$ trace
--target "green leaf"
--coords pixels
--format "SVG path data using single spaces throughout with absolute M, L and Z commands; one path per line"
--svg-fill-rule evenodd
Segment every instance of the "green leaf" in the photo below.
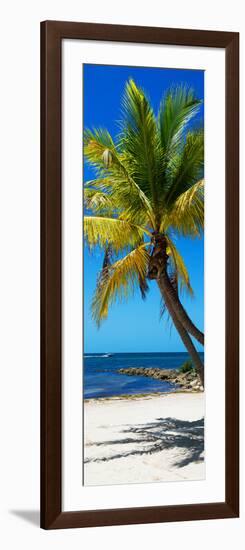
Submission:
M 121 127 L 120 149 L 127 165 L 130 169 L 131 176 L 143 192 L 151 201 L 155 209 L 157 209 L 157 184 L 159 165 L 159 159 L 161 154 L 159 138 L 158 137 L 156 119 L 152 108 L 144 92 L 141 88 L 137 87 L 134 81 L 130 80 L 126 85 L 125 95 L 123 101 L 123 121 Z
M 95 216 L 84 216 L 84 234 L 88 244 L 91 247 L 98 245 L 105 248 L 108 244 L 112 246 L 115 251 L 119 251 L 129 247 L 137 245 L 143 242 L 144 235 L 147 234 L 147 230 L 121 219 Z
M 109 307 L 117 300 L 121 301 L 128 298 L 139 286 L 139 280 L 144 280 L 146 276 L 147 268 L 149 257 L 148 253 L 145 249 L 146 244 L 139 247 L 133 250 L 123 258 L 117 261 L 103 272 L 103 270 L 98 280 L 98 281 L 92 304 L 92 311 L 93 317 L 99 327 L 103 319 L 107 318 Z
M 168 245 L 168 252 L 171 263 L 174 270 L 179 280 L 180 284 L 180 290 L 186 290 L 193 297 L 193 290 L 190 284 L 190 281 L 188 271 L 186 267 L 183 259 L 181 255 L 174 244 L 172 240 L 169 236 L 166 236 L 167 241 Z

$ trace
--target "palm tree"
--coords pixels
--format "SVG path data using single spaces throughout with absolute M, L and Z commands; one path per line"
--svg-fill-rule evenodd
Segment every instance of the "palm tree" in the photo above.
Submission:
M 127 298 L 138 286 L 144 299 L 148 289 L 148 280 L 155 280 L 159 288 L 162 300 L 204 384 L 204 371 L 202 362 L 192 340 L 191 335 L 204 345 L 204 335 L 190 319 L 180 300 L 180 294 L 183 289 L 192 294 L 188 272 L 183 259 L 174 243 L 174 235 L 198 237 L 203 232 L 204 216 L 204 185 L 203 176 L 204 148 L 203 129 L 197 128 L 187 131 L 186 126 L 197 113 L 201 103 L 190 89 L 184 86 L 169 90 L 163 99 L 156 118 L 144 91 L 136 85 L 132 79 L 126 85 L 122 106 L 123 114 L 118 137 L 115 143 L 108 131 L 103 129 L 85 130 L 84 143 L 84 153 L 86 160 L 95 168 L 96 178 L 85 184 L 84 197 L 86 211 L 93 214 L 84 216 L 84 234 L 89 247 L 100 246 L 105 252 L 104 265 L 99 275 L 92 305 L 92 315 L 98 325 L 107 317 L 109 307 L 114 301 Z

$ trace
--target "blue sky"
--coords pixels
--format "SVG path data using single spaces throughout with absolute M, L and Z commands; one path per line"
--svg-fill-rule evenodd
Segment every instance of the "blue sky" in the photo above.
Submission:
M 103 255 L 98 248 L 91 254 L 85 244 L 84 258 L 84 353 L 111 352 L 149 352 L 186 351 L 174 327 L 167 319 L 166 315 L 160 320 L 160 296 L 155 281 L 150 282 L 150 290 L 144 302 L 138 292 L 126 302 L 113 305 L 109 312 L 108 318 L 98 330 L 91 316 L 91 303 L 97 276 L 103 261 Z M 131 78 L 146 91 L 156 114 L 163 95 L 168 88 L 183 83 L 193 88 L 198 98 L 204 99 L 204 71 L 111 66 L 91 65 L 83 65 L 84 81 L 84 127 L 89 129 L 98 127 L 107 128 L 115 139 L 118 132 L 118 122 L 121 117 L 121 103 L 126 81 Z M 199 329 L 204 330 L 204 239 L 176 238 L 175 243 L 183 257 L 189 272 L 192 287 L 194 291 L 194 299 L 182 295 L 182 302 L 188 313 Z M 84 170 L 84 182 L 94 177 L 93 170 L 85 163 Z M 203 121 L 203 104 L 195 120 L 195 124 Z M 199 350 L 203 348 L 196 343 Z

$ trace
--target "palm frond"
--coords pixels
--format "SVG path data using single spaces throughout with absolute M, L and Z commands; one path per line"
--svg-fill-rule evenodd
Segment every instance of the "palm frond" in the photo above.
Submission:
M 186 267 L 183 259 L 181 255 L 174 244 L 172 240 L 169 236 L 166 236 L 168 246 L 167 253 L 169 254 L 169 258 L 171 263 L 172 269 L 175 273 L 179 281 L 180 285 L 180 290 L 186 290 L 193 297 L 193 290 L 191 286 L 188 271 Z
M 114 204 L 111 196 L 107 193 L 99 190 L 95 188 L 87 188 L 87 186 L 84 190 L 84 204 L 86 209 L 90 210 L 95 213 L 99 213 L 101 212 L 109 214 L 111 216 L 115 208 L 115 204 Z
M 87 242 L 90 247 L 98 245 L 104 248 L 108 245 L 111 245 L 116 252 L 132 246 L 136 246 L 143 242 L 144 236 L 146 234 L 150 234 L 146 229 L 132 224 L 124 220 L 121 220 L 117 218 L 113 218 L 98 216 L 84 216 L 84 235 Z
M 108 270 L 111 264 L 112 256 L 112 249 L 110 245 L 108 245 L 105 250 L 105 254 L 104 255 L 102 271 Z
M 107 171 L 103 157 L 103 153 L 108 149 L 112 154 L 116 154 L 116 146 L 110 133 L 105 129 L 98 128 L 92 131 L 88 129 L 85 130 L 84 135 L 84 156 L 89 162 L 89 164 L 95 168 L 98 174 L 103 174 Z
M 195 237 L 200 236 L 204 227 L 204 180 L 202 179 L 194 184 L 186 191 L 179 196 L 172 206 L 169 212 L 163 214 L 161 225 L 161 231 L 165 231 L 171 228 L 181 235 Z
M 117 173 L 119 174 L 113 174 L 113 189 L 112 194 L 121 211 L 120 217 L 134 223 L 144 224 L 154 229 L 156 225 L 155 215 L 150 202 L 144 193 L 138 186 L 130 176 L 125 180 L 125 174 Z
M 146 244 L 145 244 L 133 250 L 123 258 L 117 261 L 107 269 L 106 273 L 102 273 L 98 280 L 98 281 L 92 304 L 92 315 L 98 326 L 108 315 L 109 307 L 117 300 L 121 301 L 128 298 L 135 290 L 138 286 L 139 278 L 145 279 L 149 256 L 146 250 Z
M 129 219 L 134 222 L 144 222 L 151 225 L 154 230 L 155 226 L 155 216 L 150 201 L 142 190 L 138 185 L 132 176 L 125 160 L 125 156 L 118 152 L 115 145 L 112 143 L 106 133 L 101 139 L 101 131 L 94 130 L 94 133 L 89 130 L 85 130 L 85 140 L 84 155 L 91 165 L 95 167 L 97 171 L 98 178 L 91 182 L 87 182 L 85 186 L 94 185 L 99 190 L 110 194 L 115 205 L 120 209 L 124 211 L 124 218 Z M 105 163 L 104 156 L 105 152 L 110 152 L 111 159 L 109 164 Z
M 140 273 L 138 277 L 138 282 L 141 295 L 142 299 L 145 300 L 148 292 L 149 290 L 149 286 L 147 282 L 147 278 L 145 273 L 143 277 Z
M 157 131 L 156 119 L 152 108 L 143 90 L 137 86 L 132 79 L 126 84 L 125 95 L 123 101 L 123 118 L 120 144 L 120 148 L 134 180 L 144 193 L 152 202 L 155 208 L 157 207 L 157 187 L 156 182 L 158 177 L 158 173 L 160 148 L 160 143 Z
M 175 88 L 169 89 L 161 104 L 158 116 L 158 120 L 161 143 L 164 151 L 164 155 L 166 162 L 172 150 L 178 147 L 183 137 L 184 130 L 189 121 L 196 115 L 200 107 L 201 101 L 195 97 L 194 91 L 186 86 L 181 85 Z
M 168 185 L 169 189 L 165 197 L 165 201 L 167 208 L 171 207 L 181 194 L 188 190 L 195 183 L 203 177 L 204 155 L 204 138 L 203 129 L 192 131 L 187 134 L 185 144 L 181 152 L 176 153 L 169 161 L 167 169 L 168 173 L 167 176 L 169 180 Z

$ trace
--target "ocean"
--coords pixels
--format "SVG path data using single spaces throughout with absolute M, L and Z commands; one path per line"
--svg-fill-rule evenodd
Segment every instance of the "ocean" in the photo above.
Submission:
M 188 353 L 175 353 L 116 353 L 112 354 L 106 353 L 96 354 L 84 354 L 84 361 L 83 391 L 85 399 L 91 398 L 108 397 L 123 395 L 127 395 L 144 394 L 158 392 L 170 392 L 175 391 L 175 386 L 168 382 L 141 376 L 130 376 L 118 373 L 119 368 L 136 367 L 153 367 L 167 369 L 174 369 L 179 367 L 189 358 Z M 200 353 L 201 358 L 204 359 L 204 354 Z

